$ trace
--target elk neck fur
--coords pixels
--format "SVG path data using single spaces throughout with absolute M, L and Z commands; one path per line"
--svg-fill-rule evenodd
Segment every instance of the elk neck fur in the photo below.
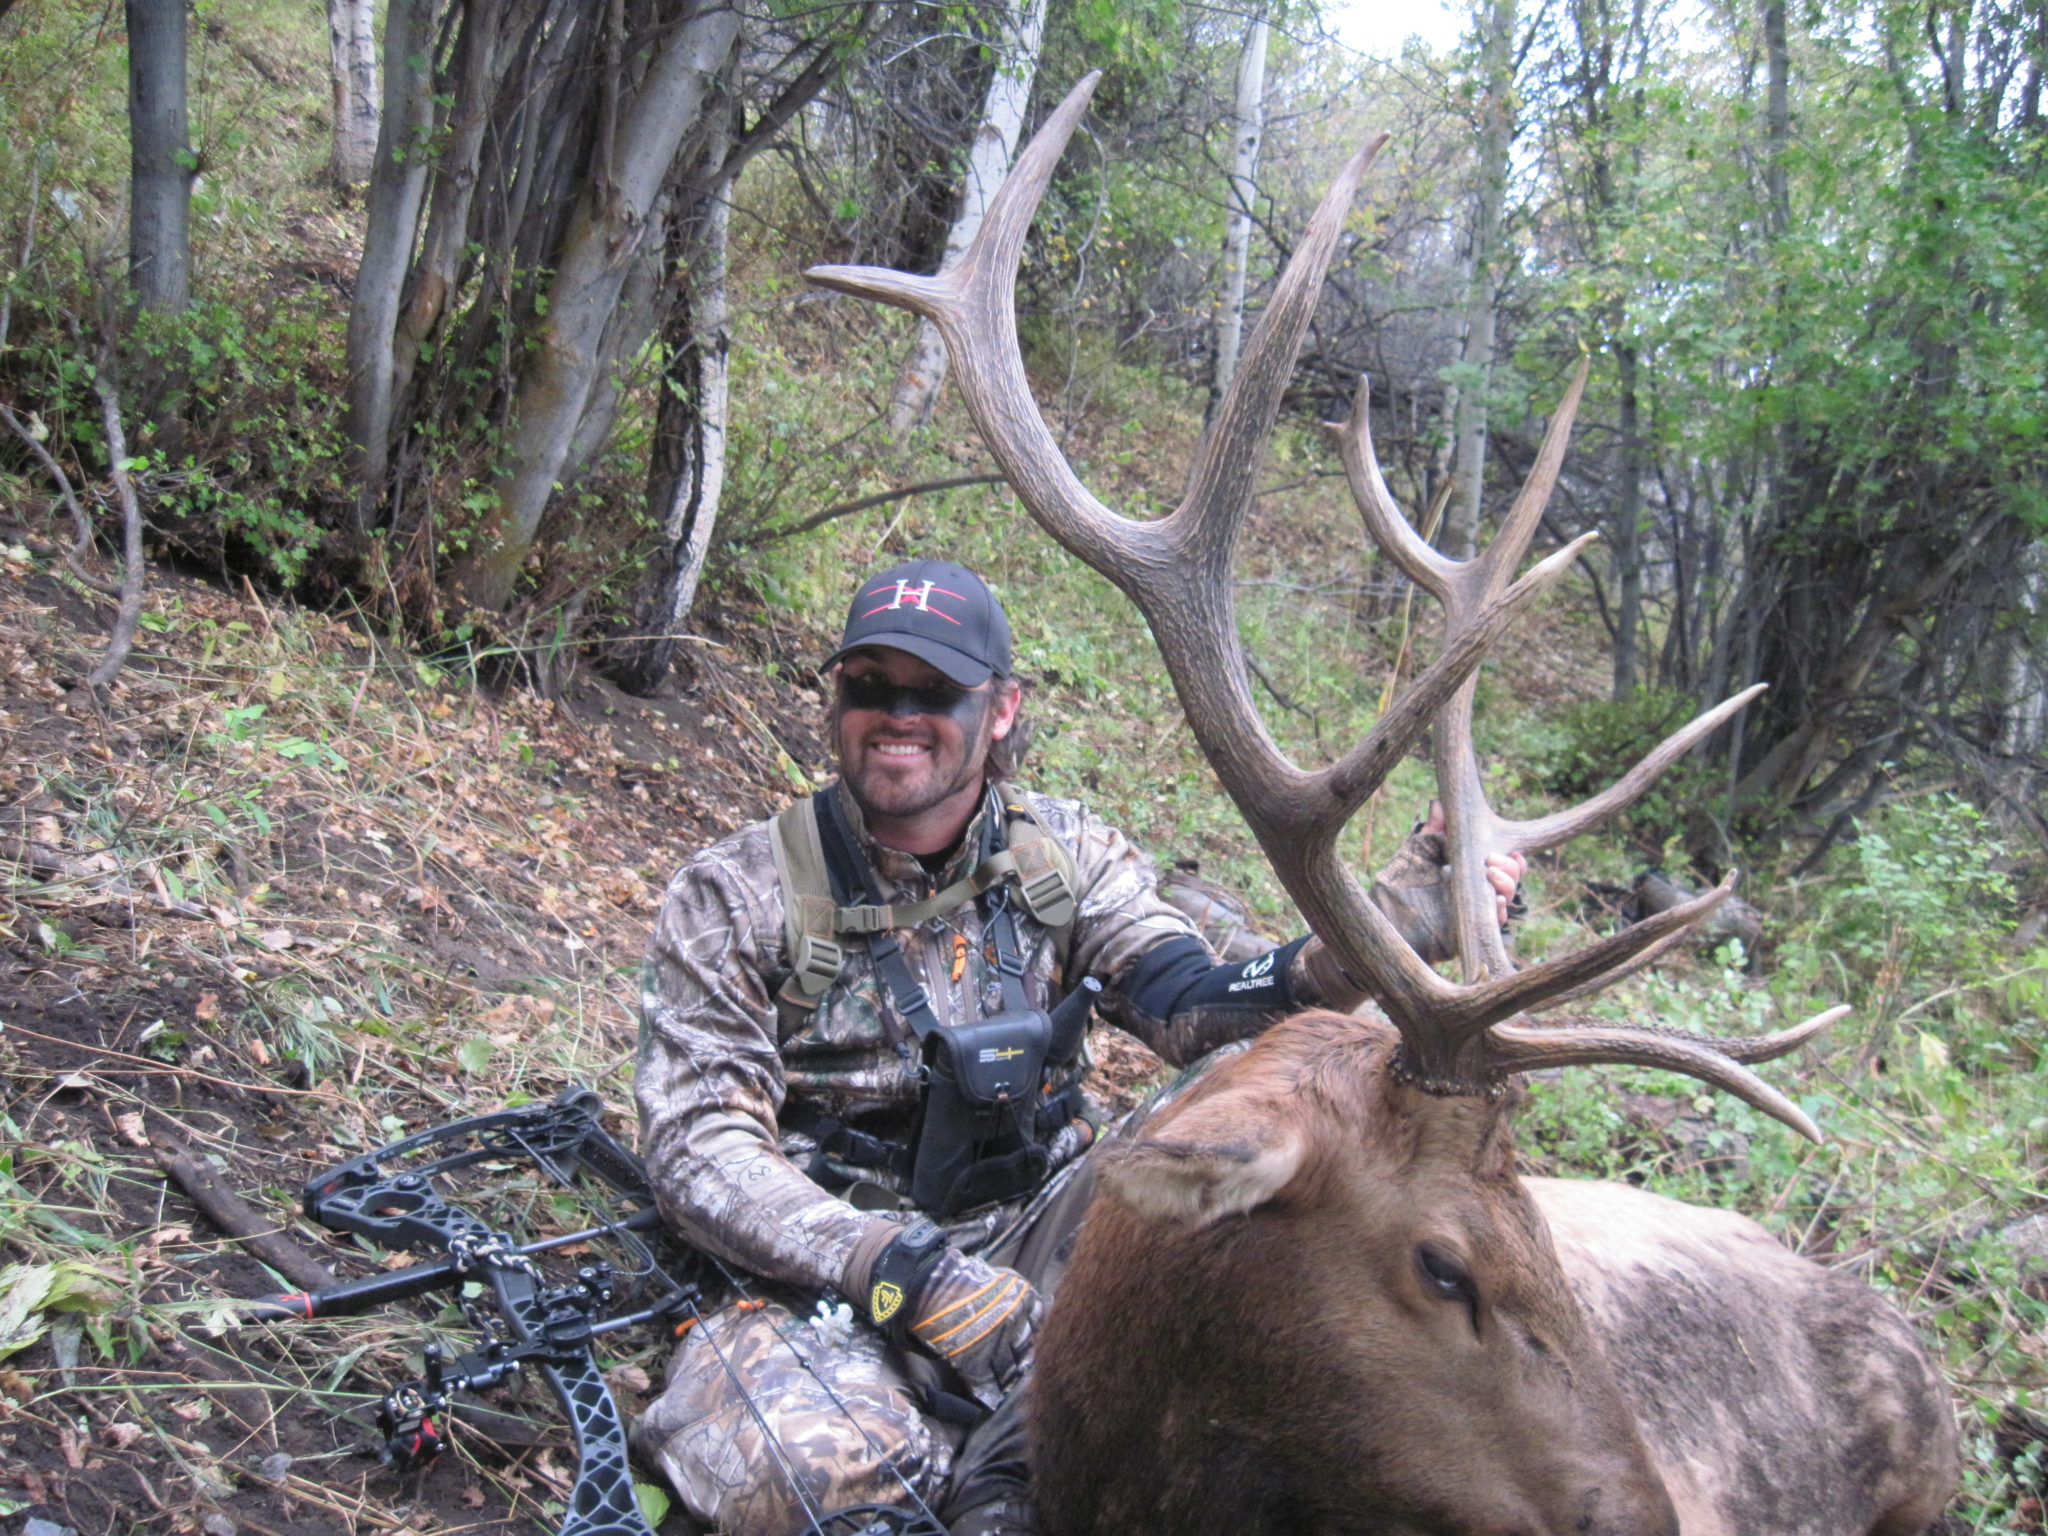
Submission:
M 1101 1384 L 1065 1379 L 1062 1360 L 1100 1358 L 1112 1339 L 1127 1376 L 1115 1397 L 1165 1406 L 1107 1441 L 1132 1465 L 1189 1469 L 1185 1485 L 1136 1494 L 1126 1509 L 1118 1470 L 1077 1465 L 1063 1453 L 1040 1461 L 1044 1510 L 1057 1531 L 1062 1508 L 1093 1509 L 1095 1531 L 1344 1530 L 1514 1536 L 1672 1536 L 1676 1518 L 1599 1350 L 1570 1297 L 1542 1220 L 1515 1175 L 1511 1096 L 1432 1097 L 1392 1079 L 1385 1067 L 1398 1039 L 1389 1025 L 1315 1012 L 1279 1024 L 1243 1053 L 1215 1065 L 1145 1123 L 1111 1165 L 1062 1289 L 1089 1298 L 1083 1308 L 1054 1308 L 1034 1411 L 1058 1415 L 1098 1413 Z M 1471 1279 L 1469 1293 L 1449 1294 L 1424 1266 L 1421 1251 Z M 1040 1443 L 1070 1443 L 1058 1425 L 1039 1423 Z M 1244 1489 L 1237 1500 L 1216 1497 L 1220 1485 Z

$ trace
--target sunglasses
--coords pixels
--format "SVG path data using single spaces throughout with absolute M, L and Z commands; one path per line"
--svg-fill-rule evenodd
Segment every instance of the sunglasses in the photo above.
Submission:
M 963 689 L 948 682 L 913 686 L 899 685 L 881 673 L 865 673 L 851 676 L 842 674 L 839 680 L 840 701 L 843 707 L 892 715 L 915 714 L 950 717 L 965 713 L 975 702 L 988 696 L 985 689 Z

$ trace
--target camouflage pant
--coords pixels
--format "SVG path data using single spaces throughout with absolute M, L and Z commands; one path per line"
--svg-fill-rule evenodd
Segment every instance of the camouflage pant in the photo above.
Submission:
M 730 1536 L 796 1536 L 816 1514 L 861 1504 L 923 1504 L 942 1511 L 954 1479 L 962 1437 L 960 1427 L 932 1417 L 919 1407 L 932 1387 L 947 1388 L 934 1361 L 899 1351 L 862 1323 L 839 1327 L 773 1302 L 741 1301 L 727 1305 L 686 1334 L 670 1364 L 666 1386 L 634 1431 L 635 1451 L 662 1470 L 693 1517 Z M 1094 1158 L 1087 1155 L 1064 1170 L 980 1256 L 1018 1270 L 1049 1298 L 1056 1285 L 1095 1179 Z

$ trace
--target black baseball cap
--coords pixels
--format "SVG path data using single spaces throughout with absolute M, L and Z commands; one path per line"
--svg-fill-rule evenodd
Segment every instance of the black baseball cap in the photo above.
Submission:
M 869 646 L 889 646 L 920 658 L 963 687 L 977 687 L 992 675 L 1008 676 L 1012 669 L 1012 634 L 1003 608 L 983 581 L 962 566 L 943 561 L 919 560 L 899 565 L 863 581 L 852 602 L 840 646 L 822 665 L 829 667 L 853 650 Z

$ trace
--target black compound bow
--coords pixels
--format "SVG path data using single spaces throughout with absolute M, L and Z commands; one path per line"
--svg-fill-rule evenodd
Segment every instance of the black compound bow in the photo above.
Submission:
M 431 1128 L 351 1159 L 307 1182 L 303 1211 L 321 1225 L 360 1236 L 379 1246 L 430 1255 L 425 1262 L 317 1291 L 279 1294 L 242 1305 L 250 1320 L 313 1319 L 357 1314 L 395 1301 L 481 1282 L 489 1285 L 496 1308 L 465 1304 L 470 1321 L 484 1337 L 480 1347 L 453 1358 L 437 1343 L 426 1346 L 422 1376 L 388 1391 L 377 1409 L 385 1460 L 401 1472 L 425 1466 L 443 1450 L 449 1405 L 456 1394 L 488 1389 L 529 1365 L 539 1369 L 571 1423 L 578 1462 L 559 1536 L 651 1536 L 630 1476 L 625 1423 L 597 1364 L 593 1342 L 603 1334 L 648 1323 L 702 1322 L 700 1282 L 670 1275 L 647 1239 L 662 1228 L 642 1161 L 601 1127 L 602 1098 L 573 1086 L 548 1102 L 482 1115 Z M 593 1178 L 623 1216 L 523 1246 L 451 1202 L 433 1180 L 478 1165 L 533 1165 L 562 1189 Z M 906 1482 L 915 1509 L 866 1505 L 827 1513 L 811 1509 L 807 1536 L 944 1536 L 943 1528 Z M 535 1258 L 603 1240 L 622 1244 L 631 1264 L 625 1274 L 602 1260 L 581 1265 L 569 1283 L 549 1286 Z M 608 1316 L 620 1278 L 632 1278 L 652 1300 L 632 1310 Z M 713 1262 L 724 1282 L 739 1283 Z M 691 1269 L 710 1261 L 693 1253 Z

